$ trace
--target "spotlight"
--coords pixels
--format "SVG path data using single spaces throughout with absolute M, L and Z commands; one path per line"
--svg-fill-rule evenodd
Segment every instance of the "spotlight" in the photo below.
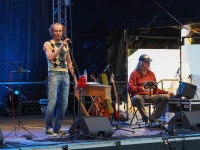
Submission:
M 71 2 L 72 4 L 71 0 L 65 0 L 64 3 L 65 1 L 65 6 L 71 6 L 72 5 Z
M 14 92 L 15 95 L 18 95 L 19 93 L 18 89 L 17 91 L 16 89 Z

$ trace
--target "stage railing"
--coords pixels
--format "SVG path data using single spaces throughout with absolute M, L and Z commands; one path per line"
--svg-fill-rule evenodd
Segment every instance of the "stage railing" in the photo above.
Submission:
M 159 81 L 158 82 L 157 84 L 161 83 L 161 87 L 163 90 L 163 82 L 166 81 L 178 81 L 178 79 L 163 79 Z

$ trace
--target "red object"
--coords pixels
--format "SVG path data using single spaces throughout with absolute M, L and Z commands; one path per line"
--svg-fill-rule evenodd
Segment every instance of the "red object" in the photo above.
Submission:
M 95 106 L 93 108 L 92 112 L 92 116 L 100 116 L 98 115 L 102 116 L 106 116 L 110 121 L 110 113 L 108 108 L 106 104 L 108 103 L 104 101 L 106 100 L 104 99 L 100 99 L 97 97 L 95 97 L 96 102 L 95 100 Z
M 119 103 L 119 111 L 118 108 L 118 103 L 114 102 L 112 104 L 114 110 L 113 115 L 115 120 L 117 121 L 119 118 L 119 121 L 128 121 L 128 112 L 127 112 L 125 107 L 126 107 L 124 102 L 123 101 L 120 105 Z M 119 116 L 118 114 L 119 112 Z
M 80 88 L 84 88 L 86 85 L 86 78 L 83 74 L 78 80 L 78 87 Z
M 156 78 L 154 72 L 153 72 L 149 70 L 148 70 L 146 75 L 144 76 L 142 76 L 139 70 L 134 70 L 131 74 L 129 79 L 128 86 L 128 93 L 131 94 L 132 97 L 136 95 L 146 95 L 150 94 L 146 92 L 143 90 L 144 85 L 144 81 L 156 81 Z M 159 88 L 158 88 L 154 90 L 152 94 L 168 94 L 168 91 L 163 90 Z

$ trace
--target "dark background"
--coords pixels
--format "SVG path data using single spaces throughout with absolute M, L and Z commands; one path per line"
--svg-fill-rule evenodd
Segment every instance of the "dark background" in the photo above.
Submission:
M 180 29 L 186 24 L 198 23 L 200 19 L 199 0 L 175 0 L 171 1 L 167 0 L 127 0 L 123 1 L 117 0 L 74 0 L 71 9 L 71 14 L 67 12 L 68 37 L 72 38 L 72 43 L 71 47 L 73 52 L 73 57 L 77 66 L 76 70 L 77 76 L 82 73 L 85 68 L 89 74 L 93 73 L 97 76 L 110 64 L 110 70 L 114 73 L 116 81 L 123 81 L 126 85 L 127 79 L 126 53 L 128 48 L 175 48 L 179 46 Z M 52 0 L 0 0 L 0 28 L 1 32 L 0 37 L 0 72 L 0 102 L 4 102 L 6 97 L 10 92 L 8 88 L 14 90 L 20 87 L 20 91 L 24 96 L 23 98 L 33 101 L 37 101 L 42 98 L 46 98 L 46 89 L 47 65 L 44 51 L 42 50 L 44 42 L 50 39 L 48 31 L 49 26 L 53 23 L 53 19 Z M 169 37 L 175 37 L 175 39 L 168 39 L 163 41 L 156 39 L 143 38 L 138 41 L 134 38 L 127 40 L 124 34 L 124 30 L 128 31 L 128 35 L 160 36 Z M 14 73 L 19 68 L 31 71 L 28 73 Z M 4 84 L 9 81 L 20 82 L 21 86 L 17 84 Z M 122 85 L 123 92 L 126 93 L 126 86 Z M 32 82 L 29 84 L 23 84 L 23 82 Z M 110 72 L 107 72 L 109 78 Z

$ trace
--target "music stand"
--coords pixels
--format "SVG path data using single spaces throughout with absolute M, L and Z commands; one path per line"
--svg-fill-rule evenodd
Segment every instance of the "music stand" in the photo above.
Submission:
M 156 89 L 157 87 L 157 82 L 153 81 L 147 81 L 145 82 L 144 83 L 144 87 L 145 89 L 149 89 L 150 93 L 149 104 L 149 129 L 152 130 L 151 127 L 152 125 L 150 120 L 151 112 L 151 91 L 152 89 Z
M 19 128 L 20 127 L 25 130 L 29 133 L 36 138 L 37 138 L 36 136 L 31 133 L 31 132 L 26 129 L 21 120 L 21 114 L 20 110 L 21 112 L 21 106 L 20 108 L 21 102 L 20 103 L 21 90 L 20 77 L 21 73 L 27 73 L 31 71 L 29 70 L 24 70 L 23 68 L 19 67 L 18 69 L 15 63 L 15 62 L 11 62 L 11 63 L 15 68 L 17 70 L 13 71 L 9 71 L 12 73 L 18 73 L 18 92 L 19 90 L 18 97 L 18 103 L 19 107 L 18 105 L 19 109 L 18 122 L 16 125 L 16 127 L 6 136 L 4 138 L 8 137 L 14 130 L 15 132 L 17 128 L 18 129 L 17 132 L 18 134 Z

